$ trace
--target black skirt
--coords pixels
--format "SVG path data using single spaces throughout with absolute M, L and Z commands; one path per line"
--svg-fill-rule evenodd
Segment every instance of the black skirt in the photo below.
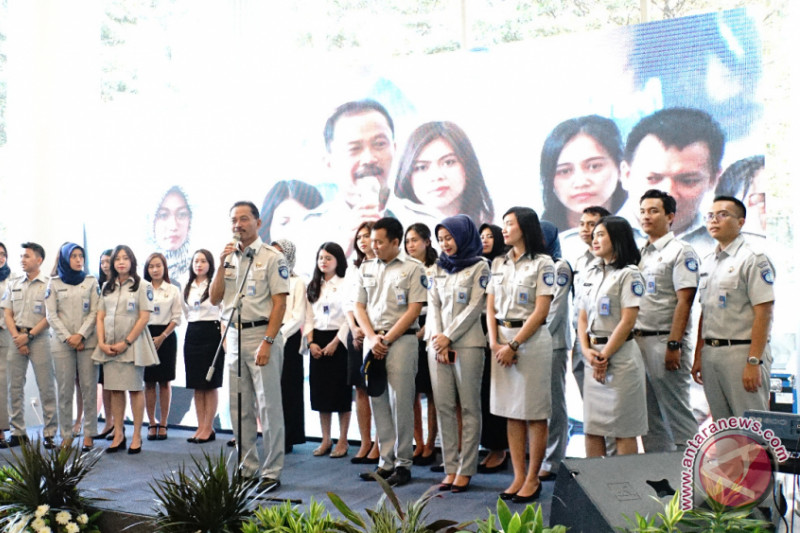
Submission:
M 158 382 L 163 383 L 175 380 L 176 371 L 177 337 L 174 330 L 163 342 L 157 352 L 160 362 L 158 365 L 145 367 L 144 380 L 147 383 L 154 383 Z M 168 326 L 156 325 L 148 325 L 148 329 L 152 337 L 154 338 L 161 334 Z
M 224 353 L 220 353 L 215 366 L 215 372 L 210 382 L 206 380 L 206 376 L 220 342 L 221 337 L 220 330 L 220 323 L 216 321 L 195 321 L 188 322 L 184 344 L 184 360 L 186 380 L 186 388 L 201 390 L 211 390 L 221 387 L 224 374 Z
M 485 448 L 491 450 L 504 450 L 508 448 L 507 431 L 507 422 L 506 418 L 492 414 L 490 410 L 491 370 L 491 364 L 493 357 L 488 346 L 485 349 L 485 356 L 484 367 L 481 386 L 481 401 L 482 419 L 480 444 Z M 484 333 L 487 333 L 486 320 L 486 314 L 482 315 L 482 322 Z
M 417 394 L 422 393 L 429 397 L 432 393 L 432 386 L 427 354 L 427 342 L 418 338 L 418 370 L 415 379 L 415 390 Z M 425 327 L 426 315 L 420 315 L 419 320 L 420 328 Z
M 304 398 L 304 375 L 303 356 L 299 353 L 303 334 L 298 331 L 286 340 L 284 350 L 284 358 L 281 379 L 281 391 L 285 430 L 285 446 L 305 443 Z
M 347 341 L 348 362 L 347 363 L 347 381 L 348 385 L 357 387 L 361 389 L 366 389 L 366 384 L 361 373 L 361 368 L 363 364 L 363 349 L 357 349 L 353 344 L 353 337 L 351 332 L 348 332 Z
M 348 384 L 348 351 L 341 342 L 332 356 L 311 357 L 309 379 L 311 403 L 312 410 L 323 412 L 351 412 L 352 396 L 352 386 Z M 337 330 L 323 331 L 315 329 L 313 333 L 313 342 L 323 348 L 337 335 Z

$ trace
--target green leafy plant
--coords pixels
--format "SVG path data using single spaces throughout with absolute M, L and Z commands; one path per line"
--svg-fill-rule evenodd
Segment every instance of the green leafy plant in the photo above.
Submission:
M 498 499 L 496 517 L 490 510 L 489 517 L 485 520 L 475 520 L 478 533 L 496 533 L 500 532 L 509 533 L 565 533 L 567 530 L 565 526 L 545 527 L 541 506 L 537 505 L 528 504 L 522 514 L 516 513 L 512 514 L 508 506 L 502 499 Z M 499 521 L 500 528 L 498 530 L 497 523 Z
M 771 531 L 771 524 L 766 521 L 750 517 L 752 509 L 748 508 L 731 509 L 713 500 L 708 501 L 708 509 L 701 508 L 689 510 L 683 510 L 680 506 L 680 493 L 676 493 L 670 501 L 665 506 L 663 513 L 657 513 L 656 517 L 649 518 L 636 513 L 633 520 L 623 515 L 631 527 L 625 530 L 632 533 L 722 532 L 739 533 L 759 533 Z
M 258 479 L 241 476 L 236 473 L 229 473 L 224 455 L 221 450 L 219 455 L 214 457 L 204 452 L 202 458 L 193 457 L 194 469 L 189 470 L 184 463 L 176 470 L 149 484 L 157 499 L 156 516 L 156 524 L 159 531 L 167 533 L 194 533 L 198 531 L 213 533 L 229 533 L 238 532 L 254 510 Z
M 12 457 L 0 483 L 0 524 L 4 531 L 39 531 L 31 525 L 37 518 L 44 522 L 52 522 L 51 531 L 66 531 L 67 524 L 61 524 L 56 518 L 60 512 L 71 516 L 87 516 L 85 524 L 67 520 L 74 525 L 68 528 L 75 531 L 96 531 L 92 521 L 84 511 L 91 499 L 82 496 L 77 486 L 99 460 L 99 452 L 83 454 L 78 447 L 64 446 L 49 450 L 43 448 L 41 440 L 21 446 L 19 454 L 12 449 Z M 66 515 L 61 514 L 62 522 Z
M 455 531 L 468 524 L 457 525 L 456 521 L 448 520 L 439 520 L 429 523 L 425 523 L 428 517 L 426 508 L 435 495 L 435 487 L 428 490 L 420 498 L 413 502 L 409 502 L 404 509 L 397 498 L 396 494 L 385 480 L 374 474 L 373 476 L 385 493 L 379 501 L 376 509 L 367 509 L 365 518 L 351 509 L 339 496 L 331 492 L 327 493 L 328 497 L 341 514 L 345 517 L 346 521 L 337 521 L 334 525 L 336 530 L 348 533 L 433 533 L 444 530 Z
M 241 533 L 328 533 L 336 531 L 333 520 L 322 503 L 316 501 L 312 498 L 306 512 L 301 512 L 299 508 L 287 501 L 278 506 L 268 507 L 261 507 L 255 511 L 254 517 L 243 525 Z

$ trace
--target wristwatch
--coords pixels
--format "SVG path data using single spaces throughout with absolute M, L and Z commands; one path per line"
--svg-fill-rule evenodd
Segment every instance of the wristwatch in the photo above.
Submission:
M 508 345 L 515 353 L 518 349 L 520 344 L 518 341 L 514 340 L 513 340 L 508 343 Z
M 32 341 L 34 339 L 34 335 L 32 333 L 28 332 L 27 335 L 28 341 Z
M 763 361 L 759 358 L 754 356 L 748 356 L 747 360 L 747 364 L 755 366 L 762 365 Z
M 677 341 L 671 340 L 667 342 L 667 346 L 668 350 L 672 351 L 680 349 L 682 345 L 680 341 Z
M 266 342 L 271 345 L 274 343 L 275 339 L 272 337 L 268 336 L 264 336 L 263 339 Z

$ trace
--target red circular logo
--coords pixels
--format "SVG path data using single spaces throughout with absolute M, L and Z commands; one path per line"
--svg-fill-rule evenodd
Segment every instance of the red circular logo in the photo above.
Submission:
M 695 477 L 706 496 L 723 505 L 734 508 L 756 504 L 763 500 L 771 491 L 773 476 L 773 466 L 769 452 L 764 445 L 749 435 L 736 432 L 726 432 L 709 439 L 702 447 L 695 465 Z

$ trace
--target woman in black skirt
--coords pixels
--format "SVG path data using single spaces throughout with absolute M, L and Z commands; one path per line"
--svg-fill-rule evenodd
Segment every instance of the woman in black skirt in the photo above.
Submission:
M 205 380 L 208 370 L 212 363 L 221 339 L 220 328 L 220 308 L 212 305 L 209 299 L 209 285 L 215 271 L 213 254 L 208 250 L 200 249 L 193 254 L 188 281 L 183 292 L 183 310 L 188 322 L 184 344 L 184 358 L 186 381 L 186 388 L 194 389 L 194 400 L 198 424 L 197 430 L 187 441 L 191 443 L 203 443 L 215 440 L 213 422 L 216 415 L 218 402 L 218 388 L 222 386 L 223 377 L 224 355 L 221 353 L 217 360 L 211 381 Z
M 149 422 L 147 440 L 166 440 L 168 420 L 171 401 L 171 382 L 175 379 L 176 367 L 177 337 L 173 330 L 181 323 L 181 306 L 179 289 L 170 283 L 166 257 L 160 253 L 153 253 L 147 259 L 144 266 L 144 278 L 153 285 L 153 311 L 150 315 L 148 328 L 158 351 L 160 364 L 145 368 L 145 404 Z M 156 409 L 157 395 L 160 408 L 160 418 L 156 419 Z
M 281 330 L 285 340 L 283 365 L 281 377 L 281 391 L 285 433 L 285 452 L 290 453 L 295 444 L 305 443 L 304 370 L 303 356 L 300 354 L 302 341 L 301 327 L 304 323 L 307 303 L 305 282 L 294 271 L 296 260 L 296 248 L 293 242 L 286 239 L 279 239 L 271 244 L 283 253 L 289 269 L 289 293 L 286 299 L 286 309 Z
M 348 449 L 347 437 L 351 414 L 352 386 L 348 385 L 347 367 L 348 355 L 346 344 L 348 325 L 345 314 L 345 303 L 348 297 L 344 276 L 347 269 L 347 262 L 342 248 L 336 243 L 326 242 L 319 249 L 313 276 L 307 291 L 308 302 L 305 329 L 311 357 L 309 378 L 312 409 L 319 412 L 322 432 L 322 442 L 312 455 L 319 456 L 327 454 L 332 449 L 331 426 L 332 412 L 339 412 L 339 438 L 330 456 L 334 458 L 345 457 Z

